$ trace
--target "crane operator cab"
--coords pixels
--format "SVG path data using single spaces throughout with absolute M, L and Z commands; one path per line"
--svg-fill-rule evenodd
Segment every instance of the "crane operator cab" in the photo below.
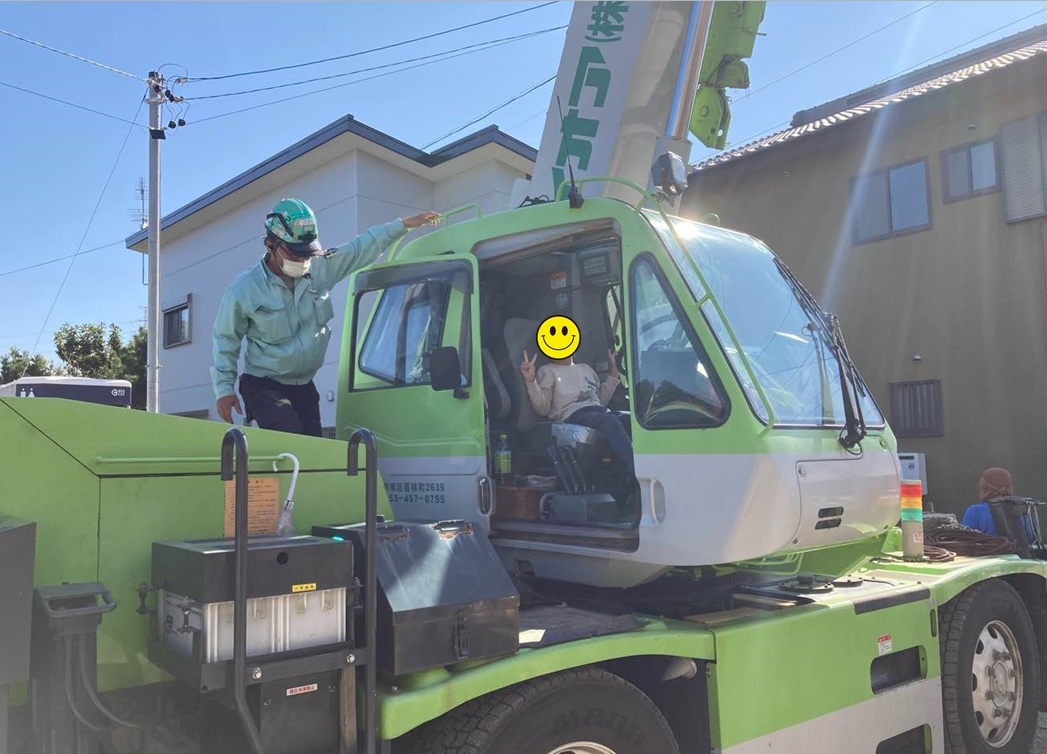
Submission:
M 749 236 L 605 198 L 589 198 L 579 208 L 561 200 L 453 223 L 393 250 L 388 261 L 359 271 L 352 280 L 344 334 L 337 432 L 343 439 L 359 426 L 371 428 L 379 442 L 379 469 L 396 516 L 405 520 L 467 519 L 488 532 L 506 566 L 513 572 L 592 585 L 626 587 L 646 582 L 675 567 L 738 563 L 881 536 L 899 519 L 899 472 L 894 437 L 848 355 L 839 328 L 768 248 Z M 568 320 L 578 333 L 573 363 L 591 368 L 602 385 L 616 370 L 620 384 L 604 390 L 598 423 L 536 412 L 520 369 L 526 351 L 536 371 L 557 363 L 539 347 L 540 328 L 551 318 Z M 610 421 L 618 423 L 631 451 L 631 464 L 616 450 Z M 504 443 L 511 453 L 511 472 L 496 474 Z

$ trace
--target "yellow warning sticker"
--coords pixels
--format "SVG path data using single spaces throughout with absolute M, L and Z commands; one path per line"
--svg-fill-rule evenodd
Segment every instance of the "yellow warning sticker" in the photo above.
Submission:
M 305 583 L 303 584 L 298 584 L 292 585 L 292 593 L 297 593 L 314 591 L 318 588 L 316 583 Z

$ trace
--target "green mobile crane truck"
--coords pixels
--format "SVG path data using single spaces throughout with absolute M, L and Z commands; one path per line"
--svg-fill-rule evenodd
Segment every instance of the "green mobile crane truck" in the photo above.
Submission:
M 0 454 L 8 471 L 0 497 L 0 740 L 3 754 L 238 752 L 277 754 L 673 754 L 773 752 L 1029 752 L 1047 677 L 1047 576 L 1039 541 L 990 557 L 921 558 L 902 535 L 903 492 L 894 436 L 849 356 L 839 328 L 769 248 L 750 236 L 665 212 L 684 177 L 670 148 L 659 155 L 650 189 L 592 173 L 598 159 L 621 160 L 594 143 L 589 165 L 551 158 L 536 180 L 568 173 L 551 198 L 488 216 L 447 213 L 445 227 L 411 241 L 351 279 L 345 316 L 335 441 L 52 399 L 0 398 Z M 577 361 L 622 375 L 609 407 L 631 437 L 635 461 L 627 469 L 601 432 L 536 415 L 517 367 L 549 316 L 569 317 L 578 329 Z M 706 46 L 725 62 L 674 88 L 706 105 L 693 118 L 674 101 L 672 121 L 722 141 L 726 117 L 714 92 L 741 57 L 707 4 L 578 3 L 569 38 L 629 24 L 623 13 L 649 13 L 638 37 L 658 48 L 658 29 L 678 35 L 662 48 L 699 61 Z M 584 66 L 563 78 L 569 118 L 580 91 L 621 81 Z M 753 3 L 716 4 L 751 32 Z M 906 499 L 906 525 L 919 520 L 919 497 Z M 597 52 L 607 62 L 632 42 Z M 512 468 L 494 470 L 508 445 Z M 624 109 L 639 119 L 652 109 Z

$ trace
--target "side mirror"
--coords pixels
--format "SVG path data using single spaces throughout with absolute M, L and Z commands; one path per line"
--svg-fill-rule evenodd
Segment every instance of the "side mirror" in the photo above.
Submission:
M 452 390 L 462 386 L 462 373 L 458 351 L 453 345 L 434 349 L 429 355 L 429 363 L 430 383 L 433 390 L 438 391 Z
M 687 169 L 681 157 L 670 151 L 662 154 L 657 158 L 651 170 L 651 180 L 654 187 L 669 196 L 676 196 L 681 194 L 688 188 Z

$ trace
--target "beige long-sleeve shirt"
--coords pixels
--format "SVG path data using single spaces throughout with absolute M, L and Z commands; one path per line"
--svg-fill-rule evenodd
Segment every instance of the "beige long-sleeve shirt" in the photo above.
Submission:
M 606 406 L 619 383 L 618 379 L 609 377 L 601 384 L 597 375 L 590 366 L 583 364 L 548 364 L 538 369 L 535 380 L 526 384 L 529 398 L 536 413 L 561 423 L 574 411 L 587 406 Z

